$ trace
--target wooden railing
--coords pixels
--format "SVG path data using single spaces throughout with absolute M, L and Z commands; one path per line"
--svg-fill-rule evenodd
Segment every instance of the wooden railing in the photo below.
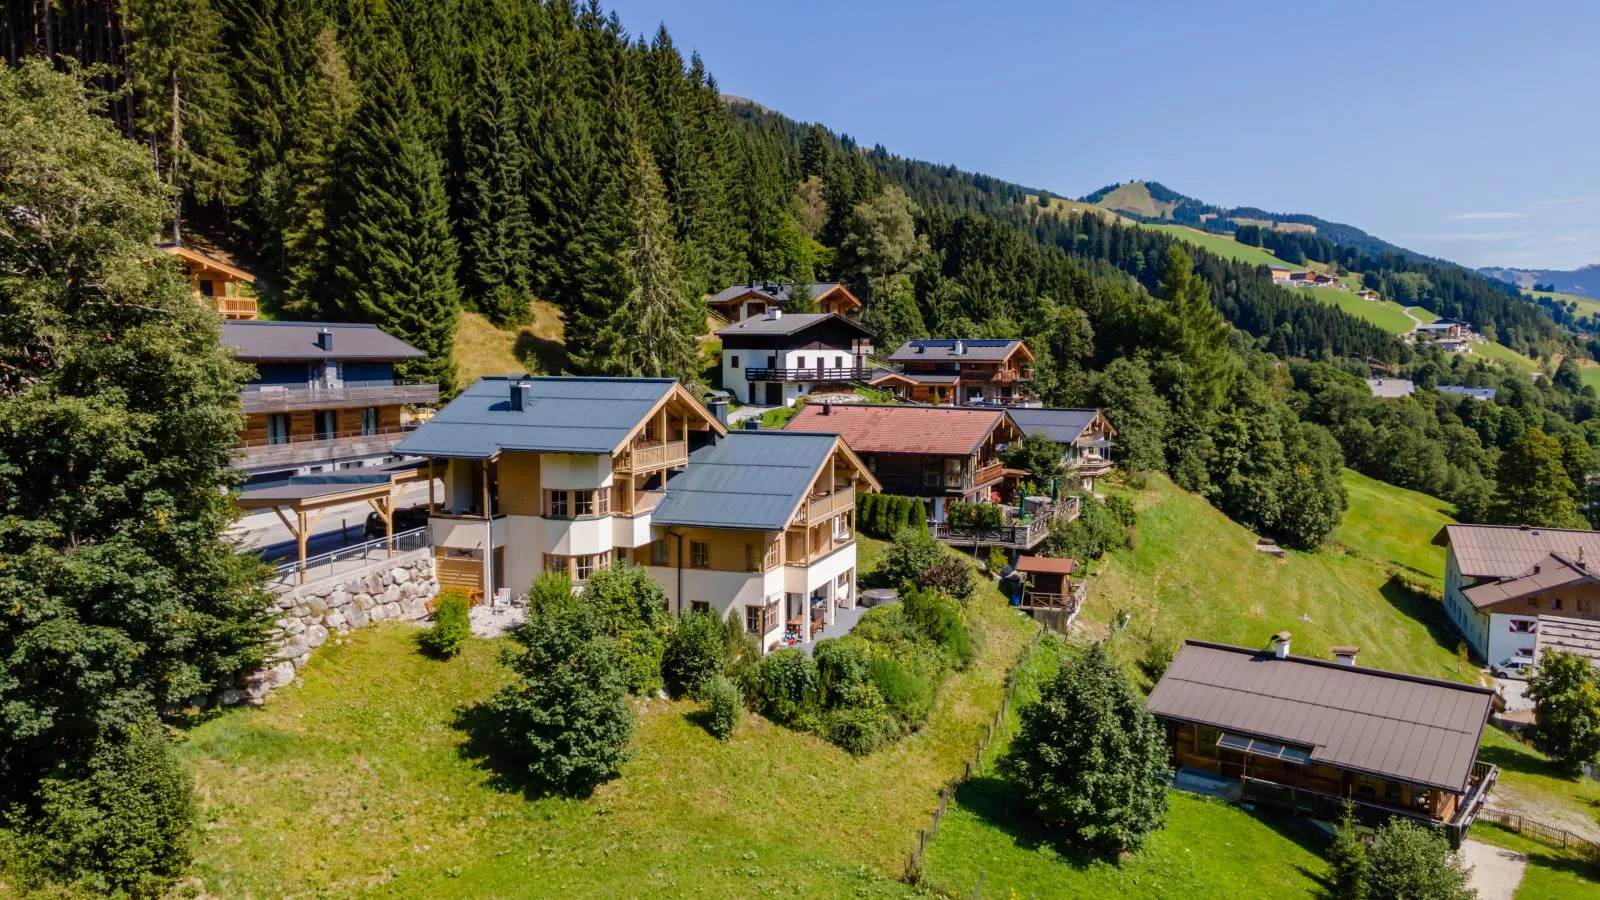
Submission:
M 355 431 L 330 434 L 297 435 L 281 441 L 265 440 L 241 441 L 232 464 L 236 468 L 254 468 L 273 465 L 303 464 L 341 456 L 384 453 L 392 449 L 406 434 L 415 429 L 415 425 L 406 425 L 371 432 Z
M 688 458 L 687 441 L 669 441 L 652 443 L 637 443 L 631 446 L 618 460 L 615 467 L 617 471 L 632 473 L 645 472 L 668 467 L 686 465 Z
M 259 314 L 257 299 L 253 297 L 221 296 L 207 297 L 200 295 L 206 302 L 212 303 L 219 314 L 225 319 L 240 320 L 256 320 Z
M 869 368 L 858 366 L 844 367 L 810 367 L 794 368 L 772 367 L 751 367 L 744 370 L 747 381 L 801 382 L 806 381 L 849 381 L 865 379 L 871 374 Z
M 995 461 L 981 466 L 975 470 L 972 482 L 972 486 L 976 487 L 999 478 L 1004 467 L 1003 462 Z
M 1041 512 L 1026 519 L 1019 518 L 1013 508 L 1005 507 L 1005 523 L 999 527 L 970 525 L 954 526 L 947 522 L 937 523 L 934 530 L 934 537 L 955 544 L 992 545 L 1028 550 L 1040 544 L 1048 534 L 1052 523 L 1058 519 L 1074 520 L 1079 514 L 1078 498 L 1074 496 L 1046 506 Z
M 855 501 L 855 490 L 852 485 L 839 489 L 828 495 L 811 500 L 801 509 L 797 518 L 799 524 L 808 525 L 827 520 L 838 514 L 854 507 Z
M 249 386 L 241 394 L 242 409 L 247 413 L 261 413 L 344 407 L 436 403 L 439 399 L 439 389 L 436 383 L 408 382 L 390 380 L 375 382 L 349 382 L 332 387 L 302 385 L 281 387 L 266 385 Z

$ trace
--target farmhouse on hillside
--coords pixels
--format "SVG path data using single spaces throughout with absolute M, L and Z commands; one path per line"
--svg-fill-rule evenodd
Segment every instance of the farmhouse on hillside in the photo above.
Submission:
M 499 591 L 525 593 L 540 572 L 563 573 L 580 585 L 597 569 L 625 560 L 646 568 L 662 587 L 674 612 L 710 611 L 738 622 L 768 650 L 787 642 L 808 643 L 836 621 L 836 612 L 856 605 L 855 495 L 879 485 L 844 441 L 831 434 L 729 431 L 673 379 L 505 376 L 481 378 L 401 443 L 397 450 L 428 459 L 429 470 L 444 484 L 443 498 L 429 497 L 429 526 L 440 584 L 486 595 Z
M 790 295 L 795 286 L 787 283 L 757 282 L 752 280 L 746 284 L 732 285 L 707 298 L 708 307 L 732 323 L 765 315 L 769 309 L 789 310 L 794 304 Z M 820 311 L 853 318 L 858 317 L 862 304 L 844 285 L 836 282 L 820 282 L 809 285 L 809 295 Z
M 1338 821 L 1347 798 L 1354 803 L 1358 819 L 1373 826 L 1396 815 L 1443 828 L 1458 845 L 1498 777 L 1497 767 L 1477 760 L 1478 746 L 1495 696 L 1492 689 L 1355 666 L 1356 648 L 1336 648 L 1337 661 L 1291 656 L 1287 632 L 1275 636 L 1273 651 L 1187 640 L 1147 700 L 1150 710 L 1165 726 L 1180 786 L 1190 782 L 1225 791 L 1232 799 L 1284 808 L 1326 821 Z
M 254 277 L 245 271 L 211 256 L 180 244 L 168 243 L 159 245 L 160 249 L 179 260 L 189 276 L 195 297 L 215 309 L 224 319 L 239 320 L 253 320 L 259 317 L 256 297 L 246 292 L 246 286 L 254 284 Z
M 820 389 L 835 388 L 848 393 L 851 383 L 868 378 L 872 332 L 850 319 L 834 313 L 785 313 L 776 307 L 768 307 L 763 314 L 744 319 L 715 332 L 722 342 L 721 371 L 723 387 L 751 405 L 792 406 L 798 399 Z

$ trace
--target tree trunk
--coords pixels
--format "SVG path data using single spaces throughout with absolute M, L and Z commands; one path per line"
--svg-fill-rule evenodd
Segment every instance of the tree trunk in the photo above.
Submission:
M 179 150 L 181 139 L 181 100 L 178 75 L 175 70 L 171 75 L 171 110 L 172 124 L 168 163 L 169 185 L 173 190 L 173 242 L 181 245 L 181 217 L 182 199 L 179 187 Z

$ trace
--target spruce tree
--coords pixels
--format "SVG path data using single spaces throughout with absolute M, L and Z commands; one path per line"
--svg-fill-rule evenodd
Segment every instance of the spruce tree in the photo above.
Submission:
M 524 180 L 530 217 L 530 259 L 533 287 L 539 295 L 566 310 L 577 310 L 582 304 L 578 275 L 582 267 L 577 261 L 581 249 L 573 246 L 600 211 L 593 208 L 598 152 L 580 103 L 558 103 L 547 109 L 537 123 L 529 126 L 533 132 L 528 172 Z
M 474 66 L 474 100 L 465 111 L 461 153 L 464 169 L 459 202 L 464 261 L 462 278 L 466 300 L 499 325 L 518 323 L 528 319 L 531 278 L 532 226 L 523 181 L 528 165 L 521 126 L 522 114 L 505 61 L 493 49 Z
M 400 365 L 404 377 L 437 381 L 447 393 L 453 389 L 452 345 L 459 313 L 456 246 L 451 234 L 439 162 L 421 136 L 416 123 L 419 113 L 409 74 L 389 35 L 381 35 L 376 49 L 381 58 L 336 158 L 334 202 L 329 216 L 330 260 L 321 307 L 328 317 L 374 323 L 425 352 L 427 358 Z
M 1227 342 L 1230 326 L 1210 300 L 1208 284 L 1193 274 L 1193 263 L 1188 253 L 1174 243 L 1168 247 L 1158 293 L 1167 303 L 1168 311 L 1176 324 L 1175 349 L 1191 370 L 1198 399 L 1209 408 L 1215 408 L 1231 386 L 1233 361 Z

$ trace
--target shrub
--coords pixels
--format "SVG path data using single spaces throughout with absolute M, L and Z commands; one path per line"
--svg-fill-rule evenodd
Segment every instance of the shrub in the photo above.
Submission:
M 743 714 L 743 697 L 734 682 L 724 674 L 718 673 L 707 678 L 701 686 L 700 697 L 705 706 L 707 732 L 721 740 L 727 740 L 735 730 Z
M 929 535 L 911 528 L 903 528 L 895 534 L 893 541 L 887 550 L 880 570 L 887 583 L 898 586 L 906 582 L 913 582 L 924 572 L 942 560 L 945 555 L 943 547 Z
M 592 609 L 568 595 L 564 599 L 551 594 L 534 616 L 512 633 L 524 650 L 505 657 L 517 678 L 478 708 L 488 724 L 495 752 L 522 771 L 505 774 L 526 778 L 530 791 L 539 794 L 587 795 L 600 783 L 616 776 L 628 755 L 627 747 L 635 725 L 626 697 L 627 681 L 613 640 L 604 634 Z
M 761 659 L 761 649 L 758 637 L 745 632 L 741 616 L 731 615 L 723 621 L 724 671 L 731 678 L 737 681 L 745 671 L 756 664 Z
M 1556 651 L 1543 654 L 1539 667 L 1528 680 L 1527 695 L 1536 702 L 1533 736 L 1534 744 L 1568 774 L 1575 776 L 1581 772 L 1582 765 L 1600 756 L 1600 676 L 1586 660 L 1572 652 Z
M 997 575 L 1010 565 L 1009 561 L 1004 551 L 997 547 L 991 547 L 988 557 L 987 563 L 990 571 Z
M 994 503 L 978 503 L 952 502 L 946 506 L 946 520 L 952 528 L 997 529 L 1004 525 L 1004 516 L 1002 507 Z
M 813 655 L 817 669 L 819 702 L 824 709 L 839 706 L 854 688 L 867 682 L 870 677 L 871 655 L 868 645 L 864 641 L 851 637 L 825 639 L 814 644 Z
M 621 563 L 596 570 L 586 582 L 581 595 L 583 602 L 594 611 L 600 630 L 613 638 L 629 691 L 635 694 L 649 693 L 661 684 L 661 663 L 667 635 L 671 629 L 671 618 L 665 611 L 665 594 L 659 584 L 641 567 Z
M 1328 850 L 1330 893 L 1332 900 L 1366 900 L 1366 844 L 1355 827 L 1353 802 L 1346 800 L 1342 819 Z
M 976 653 L 961 608 L 956 601 L 936 591 L 923 590 L 909 592 L 901 601 L 906 619 L 914 625 L 922 637 L 939 648 L 951 666 L 958 669 L 967 668 Z
M 666 640 L 661 662 L 661 673 L 667 689 L 675 698 L 695 694 L 707 679 L 723 673 L 725 661 L 725 640 L 722 621 L 711 612 L 690 614 L 682 619 Z
M 102 743 L 87 762 L 87 771 L 79 777 L 44 779 L 38 792 L 39 809 L 19 843 L 31 868 L 62 881 L 75 881 L 95 895 L 124 894 L 136 897 L 161 897 L 188 866 L 194 817 L 192 778 L 176 757 L 162 727 L 151 717 L 131 726 L 121 740 Z
M 964 559 L 946 554 L 941 560 L 920 574 L 916 580 L 918 586 L 925 590 L 938 591 L 964 604 L 969 603 L 975 593 L 976 588 L 970 564 Z
M 876 689 L 870 682 L 853 686 L 839 707 L 828 711 L 822 718 L 820 731 L 828 741 L 855 755 L 865 755 L 895 740 L 903 730 Z
M 1104 505 L 1107 512 L 1126 529 L 1132 528 L 1137 523 L 1137 513 L 1132 501 L 1122 494 L 1113 494 L 1107 498 Z
M 1478 896 L 1469 883 L 1469 871 L 1458 854 L 1452 851 L 1444 832 L 1396 816 L 1377 830 L 1374 842 L 1367 851 L 1364 869 L 1365 896 L 1372 898 L 1406 898 L 1410 900 L 1469 900 Z
M 1150 680 L 1153 685 L 1162 678 L 1174 659 L 1177 651 L 1175 646 L 1170 643 L 1161 642 L 1150 645 L 1141 657 L 1138 664 L 1140 669 Z
M 1109 658 L 1103 644 L 1096 644 L 1083 659 L 1065 663 L 1055 677 L 1045 684 L 1037 700 L 1021 709 L 1019 731 L 999 768 L 1045 821 L 1061 823 L 1085 846 L 1109 855 L 1138 848 L 1150 832 L 1162 826 L 1165 817 L 1170 770 L 1164 732 L 1124 673 Z
M 875 660 L 871 665 L 872 684 L 886 705 L 900 720 L 913 727 L 923 725 L 931 711 L 936 690 L 934 678 L 916 667 L 892 656 Z
M 433 626 L 418 635 L 418 643 L 423 651 L 440 658 L 449 658 L 459 653 L 470 633 L 469 603 L 468 598 L 463 592 L 453 591 L 443 591 L 435 608 Z
M 743 688 L 749 705 L 763 716 L 778 724 L 791 724 L 816 711 L 818 686 L 817 668 L 813 659 L 798 649 L 786 648 L 769 654 L 745 674 Z

